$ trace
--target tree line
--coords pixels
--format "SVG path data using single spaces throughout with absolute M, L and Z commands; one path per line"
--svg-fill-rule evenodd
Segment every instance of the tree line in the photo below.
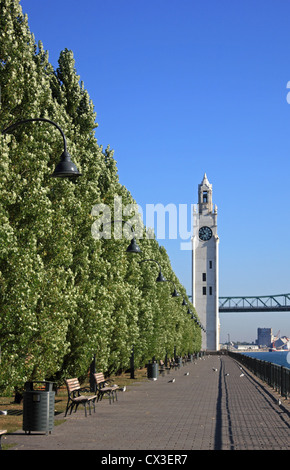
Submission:
M 144 236 L 138 241 L 142 254 L 127 253 L 128 240 L 124 237 L 120 239 L 93 237 L 91 231 L 95 218 L 91 209 L 97 204 L 104 204 L 111 208 L 113 214 L 114 200 L 118 197 L 124 207 L 136 203 L 129 190 L 120 183 L 113 151 L 99 144 L 96 137 L 96 113 L 89 95 L 77 73 L 72 50 L 61 50 L 56 70 L 51 64 L 41 42 L 36 43 L 18 0 L 0 0 L 0 42 L 1 130 L 22 119 L 43 118 L 56 122 L 64 131 L 70 152 L 82 175 L 77 181 L 64 180 L 50 177 L 62 151 L 63 144 L 57 129 L 42 122 L 19 126 L 9 134 L 1 135 L 0 180 L 0 344 L 1 350 L 0 379 L 0 393 L 7 393 L 22 389 L 27 380 L 54 380 L 60 383 L 64 377 L 84 376 L 94 355 L 98 369 L 110 374 L 126 369 L 129 365 L 133 345 L 136 367 L 142 367 L 151 357 L 164 358 L 166 354 L 173 355 L 174 347 L 179 354 L 198 352 L 201 345 L 200 328 L 191 318 L 182 302 L 184 296 L 190 310 L 195 311 L 183 287 L 174 273 L 166 250 L 153 238 Z M 153 259 L 160 263 L 163 275 L 174 283 L 181 297 L 171 298 L 172 283 L 157 283 L 158 268 L 154 263 L 138 262 L 145 259 Z

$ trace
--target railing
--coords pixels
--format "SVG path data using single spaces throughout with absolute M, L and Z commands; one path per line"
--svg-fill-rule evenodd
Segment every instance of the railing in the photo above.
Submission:
M 228 354 L 230 356 L 240 363 L 244 365 L 248 369 L 255 375 L 270 386 L 282 396 L 288 399 L 290 396 L 290 369 L 276 364 L 258 359 L 245 355 L 229 351 Z

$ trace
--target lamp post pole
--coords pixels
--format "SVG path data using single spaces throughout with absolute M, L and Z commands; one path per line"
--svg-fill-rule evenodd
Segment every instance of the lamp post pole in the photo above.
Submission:
M 61 128 L 54 122 L 50 120 L 43 118 L 35 118 L 31 119 L 27 119 L 19 121 L 9 126 L 2 130 L 3 135 L 13 130 L 20 125 L 23 125 L 31 122 L 40 121 L 49 123 L 53 125 L 58 129 L 62 136 L 64 148 L 63 152 L 61 156 L 61 160 L 56 167 L 54 172 L 52 176 L 57 177 L 67 178 L 72 176 L 77 177 L 81 175 L 77 169 L 76 165 L 71 161 L 71 158 L 67 150 L 67 145 L 65 136 Z M 48 417 L 51 413 L 53 416 L 54 404 L 54 394 L 52 399 L 50 399 L 46 411 Z M 29 415 L 31 411 L 29 413 L 29 407 L 25 400 L 25 394 L 24 397 L 24 406 L 23 404 L 24 417 L 28 413 L 28 421 L 30 421 Z M 29 423 L 24 420 L 23 425 L 27 426 Z
M 56 167 L 53 174 L 50 176 L 55 177 L 64 178 L 81 176 L 75 164 L 72 162 L 70 154 L 68 152 L 66 139 L 64 133 L 58 124 L 55 123 L 55 122 L 45 118 L 33 118 L 31 119 L 27 119 L 19 121 L 2 130 L 2 134 L 5 134 L 13 130 L 20 125 L 26 124 L 32 122 L 45 122 L 50 124 L 54 126 L 58 129 L 62 136 L 64 148 L 60 161 Z
M 127 248 L 126 252 L 131 253 L 141 253 L 141 250 L 136 241 L 135 234 L 134 230 L 132 226 L 129 222 L 122 220 L 112 220 L 112 221 L 104 223 L 103 226 L 117 222 L 125 223 L 126 224 L 130 226 L 132 233 L 133 236 L 129 245 Z
M 166 282 L 166 280 L 163 275 L 161 270 L 161 266 L 160 263 L 153 259 L 146 259 L 139 261 L 139 265 L 140 264 L 147 261 L 148 262 L 152 262 L 156 263 L 159 267 L 159 273 L 157 279 L 156 277 L 156 282 Z M 134 373 L 134 346 L 133 344 L 132 348 L 130 360 L 130 378 L 133 379 L 135 378 Z
M 132 226 L 129 222 L 122 220 L 112 220 L 114 221 L 107 222 L 103 225 L 111 224 L 115 222 L 120 222 L 128 224 L 130 226 L 133 236 L 129 245 L 126 250 L 127 253 L 141 253 L 141 250 L 137 243 L 135 238 L 135 234 Z M 130 361 L 131 375 L 131 379 L 133 378 L 134 380 L 134 345 L 132 348 Z M 93 374 L 95 371 L 95 354 L 94 356 L 91 364 L 90 373 L 90 384 L 94 384 L 94 379 Z M 94 386 L 95 385 L 91 385 L 91 391 L 94 391 Z
M 156 282 L 165 282 L 167 281 L 162 274 L 161 270 L 161 266 L 160 263 L 153 259 L 145 259 L 140 261 L 139 260 L 139 265 L 140 264 L 147 261 L 156 263 L 159 267 L 159 274 L 156 280 Z

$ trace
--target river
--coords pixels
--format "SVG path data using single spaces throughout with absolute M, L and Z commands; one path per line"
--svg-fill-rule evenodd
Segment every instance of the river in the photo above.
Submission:
M 242 354 L 258 359 L 277 364 L 286 367 L 290 369 L 290 352 L 288 351 L 275 351 L 271 352 L 248 352 L 242 353 Z

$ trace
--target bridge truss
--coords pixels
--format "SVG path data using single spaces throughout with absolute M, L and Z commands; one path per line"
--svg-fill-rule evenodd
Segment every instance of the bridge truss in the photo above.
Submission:
M 278 295 L 274 295 L 253 297 L 219 297 L 219 312 L 267 312 L 286 311 L 290 311 L 290 294 L 280 294 Z

